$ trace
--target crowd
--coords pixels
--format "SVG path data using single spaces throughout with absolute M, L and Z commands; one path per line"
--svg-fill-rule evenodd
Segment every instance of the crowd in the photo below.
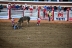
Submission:
M 38 9 L 38 6 L 32 6 L 34 5 L 27 6 L 29 5 L 25 3 L 24 5 L 17 4 L 13 3 L 15 4 L 8 3 L 7 7 L 7 9 L 9 5 L 10 5 L 12 9 L 24 9 L 28 10 L 28 9 L 32 8 L 35 9 L 33 8 Z M 67 9 L 67 7 L 61 7 L 60 5 L 56 6 L 50 6 L 46 5 L 43 7 L 42 5 L 41 9 L 44 8 L 47 10 L 50 10 L 51 11 L 53 7 L 54 9 L 54 11 L 60 10 L 59 11 L 63 10 L 66 11 Z M 4 8 L 4 7 L 1 3 L 0 8 L 0 10 Z M 72 7 L 69 9 L 72 10 Z M 32 10 L 33 9 L 31 9 L 31 10 Z
M 29 5 L 25 3 L 24 5 L 14 4 L 16 3 L 12 4 L 8 3 L 7 7 L 8 9 L 8 5 L 11 5 L 11 8 L 14 9 L 23 9 L 23 7 L 27 10 L 31 8 L 35 9 L 33 8 L 37 9 L 38 6 Z M 41 9 L 44 8 L 47 10 L 50 10 L 51 11 L 53 7 L 55 11 L 58 10 L 62 11 L 60 10 L 62 10 L 66 11 L 67 9 L 67 7 L 61 7 L 60 5 L 56 6 L 52 6 L 51 4 L 51 6 L 45 5 L 46 6 L 42 6 Z M 72 6 L 70 9 L 72 10 Z
M 27 11 L 29 8 L 37 8 L 37 6 L 35 6 L 35 7 L 31 5 L 29 7 L 29 5 L 25 3 L 24 5 L 17 4 L 13 3 L 15 4 L 8 3 L 7 7 L 7 9 L 10 4 L 11 6 L 11 8 L 14 9 L 23 9 L 23 5 Z M 60 5 L 56 6 L 54 6 L 50 5 L 52 6 L 45 5 L 44 8 L 46 8 L 48 10 L 52 10 L 53 6 L 55 11 L 58 10 L 62 10 L 66 11 L 67 9 L 67 7 L 63 7 L 63 9 Z M 0 8 L 1 9 L 5 8 L 4 7 L 1 3 Z M 70 9 L 72 10 L 72 6 Z M 42 8 L 42 7 L 41 6 L 41 8 Z

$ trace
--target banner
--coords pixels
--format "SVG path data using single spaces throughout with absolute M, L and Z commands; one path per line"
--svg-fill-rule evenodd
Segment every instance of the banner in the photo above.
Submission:
M 65 12 L 54 12 L 54 21 L 67 21 L 67 11 Z
M 72 11 L 69 11 L 69 21 L 72 21 Z

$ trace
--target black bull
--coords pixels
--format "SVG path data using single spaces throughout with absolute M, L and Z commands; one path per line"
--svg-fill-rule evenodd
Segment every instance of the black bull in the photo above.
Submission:
M 27 21 L 27 25 L 29 25 L 30 17 L 28 16 L 23 16 L 25 17 L 21 17 L 18 21 L 18 26 L 22 26 L 23 21 Z

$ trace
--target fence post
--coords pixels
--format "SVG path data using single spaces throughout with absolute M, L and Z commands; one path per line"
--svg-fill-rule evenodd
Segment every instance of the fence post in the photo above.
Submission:
M 10 20 L 11 18 L 11 5 L 8 5 L 8 16 Z
M 38 8 L 38 19 L 40 16 L 40 5 Z
M 24 18 L 24 13 L 25 7 L 23 5 L 23 16 Z
M 54 8 L 52 8 L 52 21 L 54 21 Z
M 69 21 L 69 8 L 67 8 L 67 21 Z

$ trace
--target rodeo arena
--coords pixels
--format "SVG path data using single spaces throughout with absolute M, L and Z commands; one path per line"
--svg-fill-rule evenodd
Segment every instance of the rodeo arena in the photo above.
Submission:
M 9 0 L 2 0 L 2 1 L 0 0 L 0 48 L 71 48 L 72 46 L 72 2 L 70 1 L 66 2 L 68 1 L 64 2 L 59 0 L 57 0 L 54 2 L 50 0 L 46 1 L 47 0 L 43 1 L 37 1 L 39 0 L 30 1 L 21 1 L 17 0 L 19 1 L 11 0 L 13 1 Z

